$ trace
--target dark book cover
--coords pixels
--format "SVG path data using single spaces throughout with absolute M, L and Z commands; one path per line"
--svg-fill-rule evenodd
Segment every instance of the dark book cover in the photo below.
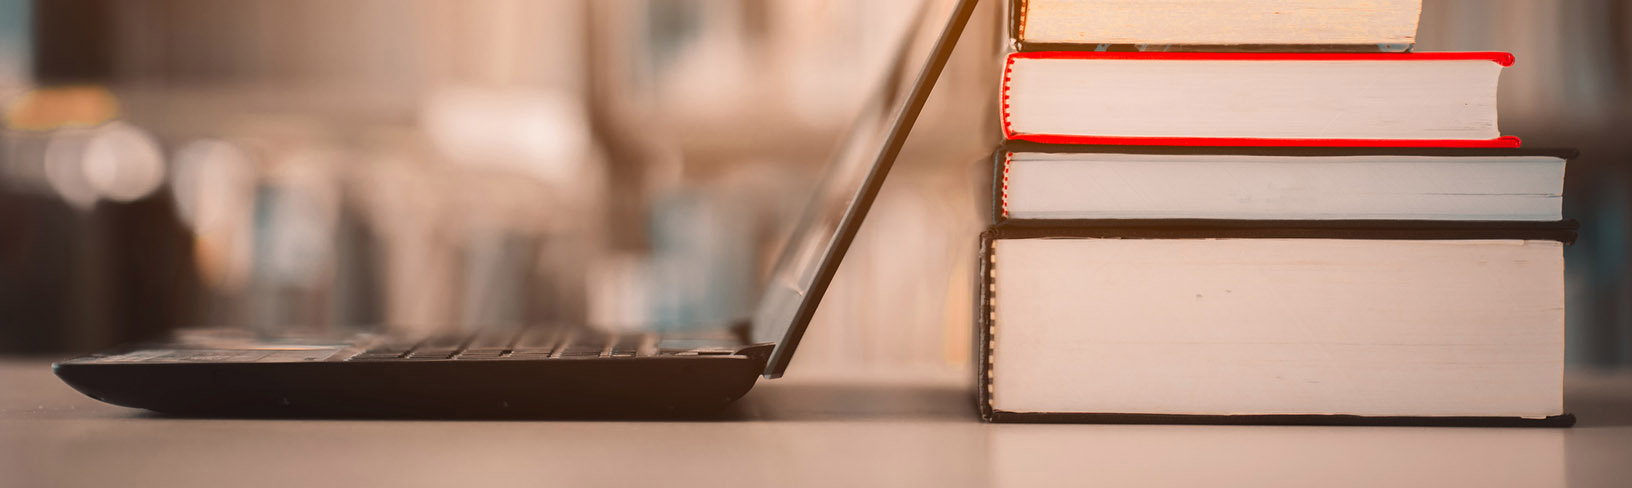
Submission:
M 998 239 L 1043 238 L 1151 238 L 1155 239 L 1252 237 L 1281 238 L 1488 239 L 1533 239 L 1574 241 L 1576 225 L 1574 221 L 1550 223 L 1551 227 L 1527 226 L 1482 229 L 1472 223 L 1434 228 L 1383 222 L 1362 225 L 1265 228 L 1262 222 L 1225 221 L 1200 225 L 1169 222 L 1150 222 L 1134 226 L 1092 227 L 1024 227 L 992 228 L 981 235 L 976 279 L 975 342 L 977 362 L 977 393 L 978 411 L 984 421 L 1002 423 L 1200 424 L 1213 425 L 1323 425 L 1392 426 L 1538 427 L 1571 427 L 1576 421 L 1573 413 L 1541 418 L 1460 416 L 1456 417 L 1371 416 L 1331 414 L 1197 415 L 1102 412 L 1010 412 L 993 409 L 992 350 L 995 324 L 992 301 L 998 292 L 992 277 L 993 242 Z

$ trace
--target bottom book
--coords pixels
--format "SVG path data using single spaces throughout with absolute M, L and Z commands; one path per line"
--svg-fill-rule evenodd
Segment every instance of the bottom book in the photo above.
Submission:
M 1371 228 L 1332 223 L 1257 228 L 1263 223 L 1186 225 L 1115 222 L 1064 228 L 997 228 L 983 235 L 979 321 L 980 411 L 990 421 L 1049 422 L 1570 426 L 1574 421 L 1563 406 L 1564 317 L 1563 246 L 1574 239 L 1573 223 L 1514 224 L 1442 223 Z

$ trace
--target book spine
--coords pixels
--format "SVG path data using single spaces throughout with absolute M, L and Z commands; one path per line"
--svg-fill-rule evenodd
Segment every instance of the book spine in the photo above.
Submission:
M 990 222 L 995 225 L 1003 222 L 1009 218 L 1009 209 L 1010 187 L 1009 181 L 1011 164 L 1014 153 L 1001 148 L 994 155 L 994 173 L 993 177 L 994 183 Z
M 995 391 L 992 372 L 995 331 L 995 311 L 993 307 L 993 299 L 996 293 L 994 276 L 995 262 L 995 254 L 992 247 L 994 234 L 988 232 L 982 234 L 978 253 L 977 278 L 973 281 L 976 285 L 975 342 L 977 357 L 977 405 L 982 419 L 989 422 L 994 420 L 994 412 L 992 406 L 992 397 Z
M 1026 0 L 1009 0 L 1007 4 L 1008 22 L 1007 28 L 1011 46 L 1015 50 L 1021 49 L 1025 42 L 1025 37 L 1024 28 L 1027 18 L 1027 4 Z
M 1011 82 L 1013 70 L 1013 65 L 1016 59 L 1015 54 L 1011 54 L 1005 57 L 999 86 L 1000 94 L 999 98 L 1000 118 L 1000 124 L 1005 140 L 1015 140 L 1015 133 L 1012 127 L 1011 117 L 1012 113 L 1010 101 Z

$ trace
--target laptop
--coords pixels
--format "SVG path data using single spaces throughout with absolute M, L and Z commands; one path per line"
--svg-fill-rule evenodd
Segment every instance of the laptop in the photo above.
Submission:
M 714 413 L 747 393 L 759 377 L 778 378 L 786 371 L 802 336 L 973 11 L 977 0 L 925 0 L 889 72 L 835 155 L 776 264 L 750 322 L 719 338 L 703 339 L 608 333 L 584 326 L 477 332 L 407 340 L 366 334 L 340 339 L 296 336 L 269 338 L 227 333 L 179 334 L 172 342 L 136 346 L 55 363 L 54 373 L 74 389 L 106 403 L 178 415 L 290 417 L 564 418 L 569 417 L 681 417 Z

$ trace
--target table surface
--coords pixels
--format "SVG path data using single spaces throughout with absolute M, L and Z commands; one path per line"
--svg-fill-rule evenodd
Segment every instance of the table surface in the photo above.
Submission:
M 654 481 L 668 486 L 1016 486 L 1100 485 L 1179 486 L 1217 485 L 1294 486 L 1632 486 L 1632 373 L 1571 373 L 1566 380 L 1566 406 L 1580 418 L 1577 427 L 1566 429 L 1123 425 L 994 425 L 978 422 L 966 381 L 943 374 L 879 380 L 789 379 L 762 381 L 721 420 L 680 422 L 304 420 L 187 419 L 166 417 L 96 402 L 67 388 L 50 374 L 48 360 L 0 360 L 0 486 L 469 486 L 491 481 L 566 486 L 623 486 Z

